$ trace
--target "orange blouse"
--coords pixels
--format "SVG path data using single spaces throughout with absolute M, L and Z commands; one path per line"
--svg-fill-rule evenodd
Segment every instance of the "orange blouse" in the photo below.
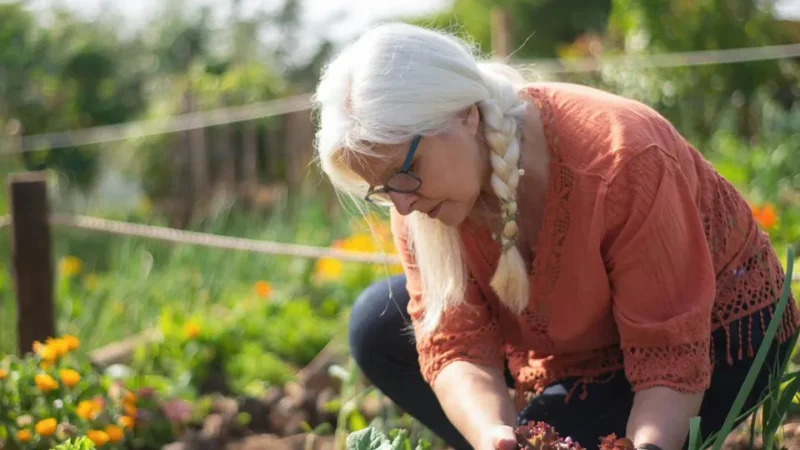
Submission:
M 751 341 L 731 343 L 728 324 L 759 311 L 771 318 L 783 285 L 784 272 L 766 234 L 758 229 L 748 204 L 661 115 L 642 103 L 580 85 L 547 82 L 530 84 L 525 91 L 539 107 L 551 155 L 544 219 L 530 275 L 531 301 L 522 315 L 514 315 L 500 303 L 489 285 L 501 249 L 488 230 L 466 221 L 460 228 L 466 262 L 471 276 L 463 305 L 444 314 L 438 331 L 416 343 L 423 376 L 429 384 L 450 361 L 463 360 L 500 368 L 506 361 L 515 380 L 518 401 L 565 377 L 578 376 L 585 396 L 587 382 L 602 382 L 611 372 L 623 369 L 635 391 L 662 385 L 685 392 L 698 392 L 708 388 L 714 363 L 711 332 L 723 326 L 727 335 L 726 361 L 755 353 Z M 423 309 L 421 280 L 406 244 L 404 218 L 392 210 L 392 230 L 407 278 L 410 300 L 408 311 L 416 328 Z M 793 300 L 785 311 L 777 339 L 783 342 L 792 336 L 800 316 Z

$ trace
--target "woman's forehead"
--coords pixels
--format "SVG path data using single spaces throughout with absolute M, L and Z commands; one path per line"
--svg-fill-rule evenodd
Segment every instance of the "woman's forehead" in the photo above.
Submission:
M 382 145 L 370 145 L 367 152 L 361 152 L 350 150 L 344 150 L 342 153 L 342 162 L 348 167 L 364 179 L 370 184 L 380 184 L 396 170 L 400 169 L 404 162 L 408 149 L 407 145 Z

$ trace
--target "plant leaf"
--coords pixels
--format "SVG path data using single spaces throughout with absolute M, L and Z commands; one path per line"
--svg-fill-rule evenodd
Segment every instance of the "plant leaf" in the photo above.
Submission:
M 389 450 L 390 446 L 390 443 L 386 437 L 375 428 L 365 428 L 349 434 L 346 441 L 347 450 Z

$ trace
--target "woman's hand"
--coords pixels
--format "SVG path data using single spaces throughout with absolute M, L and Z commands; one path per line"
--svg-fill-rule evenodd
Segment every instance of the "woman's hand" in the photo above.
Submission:
M 494 426 L 487 427 L 481 438 L 478 450 L 516 450 L 518 447 L 514 432 L 512 427 L 504 425 L 492 425 Z

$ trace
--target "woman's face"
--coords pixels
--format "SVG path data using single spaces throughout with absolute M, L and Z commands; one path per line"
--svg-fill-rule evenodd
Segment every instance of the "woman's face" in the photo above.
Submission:
M 488 157 L 479 128 L 480 118 L 477 107 L 473 106 L 458 117 L 447 131 L 433 136 L 424 136 L 420 139 L 409 168 L 421 181 L 419 188 L 413 193 L 390 192 L 382 195 L 390 200 L 400 214 L 407 215 L 417 210 L 449 226 L 458 226 L 469 216 L 482 189 L 486 185 L 490 174 Z M 383 187 L 391 175 L 402 168 L 410 149 L 410 142 L 402 145 L 376 146 L 374 150 L 383 157 L 364 157 L 360 155 L 358 160 L 351 154 L 346 162 L 352 170 L 375 188 Z

